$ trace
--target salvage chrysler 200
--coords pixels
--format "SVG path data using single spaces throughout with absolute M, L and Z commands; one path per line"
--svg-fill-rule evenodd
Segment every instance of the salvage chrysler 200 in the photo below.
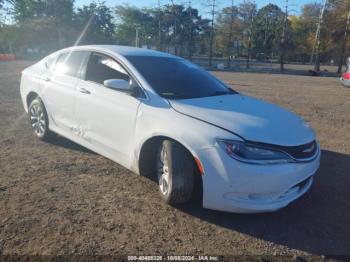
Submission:
M 31 125 L 37 137 L 46 140 L 56 133 L 115 161 L 138 174 L 154 178 L 158 181 L 160 194 L 166 203 L 175 204 L 188 202 L 197 188 L 201 188 L 202 203 L 205 208 L 234 212 L 261 212 L 272 211 L 282 208 L 305 193 L 311 186 L 320 161 L 320 149 L 313 131 L 299 116 L 270 103 L 236 92 L 206 71 L 184 59 L 160 52 L 137 48 L 117 46 L 82 46 L 57 51 L 23 71 L 21 82 L 21 95 L 25 109 L 28 113 Z

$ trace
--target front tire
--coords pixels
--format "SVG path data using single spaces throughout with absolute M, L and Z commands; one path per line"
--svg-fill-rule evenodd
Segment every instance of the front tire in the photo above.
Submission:
M 28 110 L 29 117 L 30 123 L 35 135 L 40 139 L 46 141 L 50 138 L 52 134 L 50 130 L 49 129 L 49 123 L 47 113 L 44 105 L 39 97 L 36 97 L 30 104 Z
M 166 203 L 173 205 L 187 202 L 191 197 L 194 185 L 194 168 L 192 156 L 183 146 L 173 141 L 168 140 L 164 140 L 159 148 L 157 158 L 157 171 L 159 188 L 161 196 Z

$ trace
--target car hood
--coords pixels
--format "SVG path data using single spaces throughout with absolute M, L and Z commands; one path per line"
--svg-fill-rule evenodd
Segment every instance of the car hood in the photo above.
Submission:
M 305 144 L 315 140 L 315 135 L 312 129 L 303 121 L 301 117 L 278 106 L 249 96 L 238 94 L 231 94 L 233 95 L 216 96 L 201 98 L 178 100 L 169 100 L 171 106 L 178 112 L 198 119 L 220 127 L 238 135 L 242 137 L 246 140 L 264 143 L 286 146 L 292 146 Z

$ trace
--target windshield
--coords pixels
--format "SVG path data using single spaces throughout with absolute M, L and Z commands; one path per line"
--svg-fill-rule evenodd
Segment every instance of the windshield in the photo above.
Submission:
M 236 92 L 232 90 L 227 86 L 205 70 L 193 64 L 186 60 L 179 58 L 148 56 L 129 56 L 127 58 L 142 75 L 155 91 L 161 96 L 168 99 L 184 99 L 231 94 L 236 94 Z

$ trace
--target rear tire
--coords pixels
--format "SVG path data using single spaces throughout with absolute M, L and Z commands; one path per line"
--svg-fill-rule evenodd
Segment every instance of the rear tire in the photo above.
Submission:
M 49 129 L 49 123 L 47 113 L 44 105 L 39 97 L 38 97 L 31 101 L 31 102 L 28 108 L 28 112 L 30 123 L 35 135 L 40 139 L 46 141 L 47 141 L 52 137 L 52 133 Z
M 164 140 L 159 148 L 157 156 L 157 171 L 159 188 L 161 196 L 166 203 L 173 205 L 187 202 L 191 197 L 194 185 L 194 168 L 192 156 L 182 145 L 170 140 Z

